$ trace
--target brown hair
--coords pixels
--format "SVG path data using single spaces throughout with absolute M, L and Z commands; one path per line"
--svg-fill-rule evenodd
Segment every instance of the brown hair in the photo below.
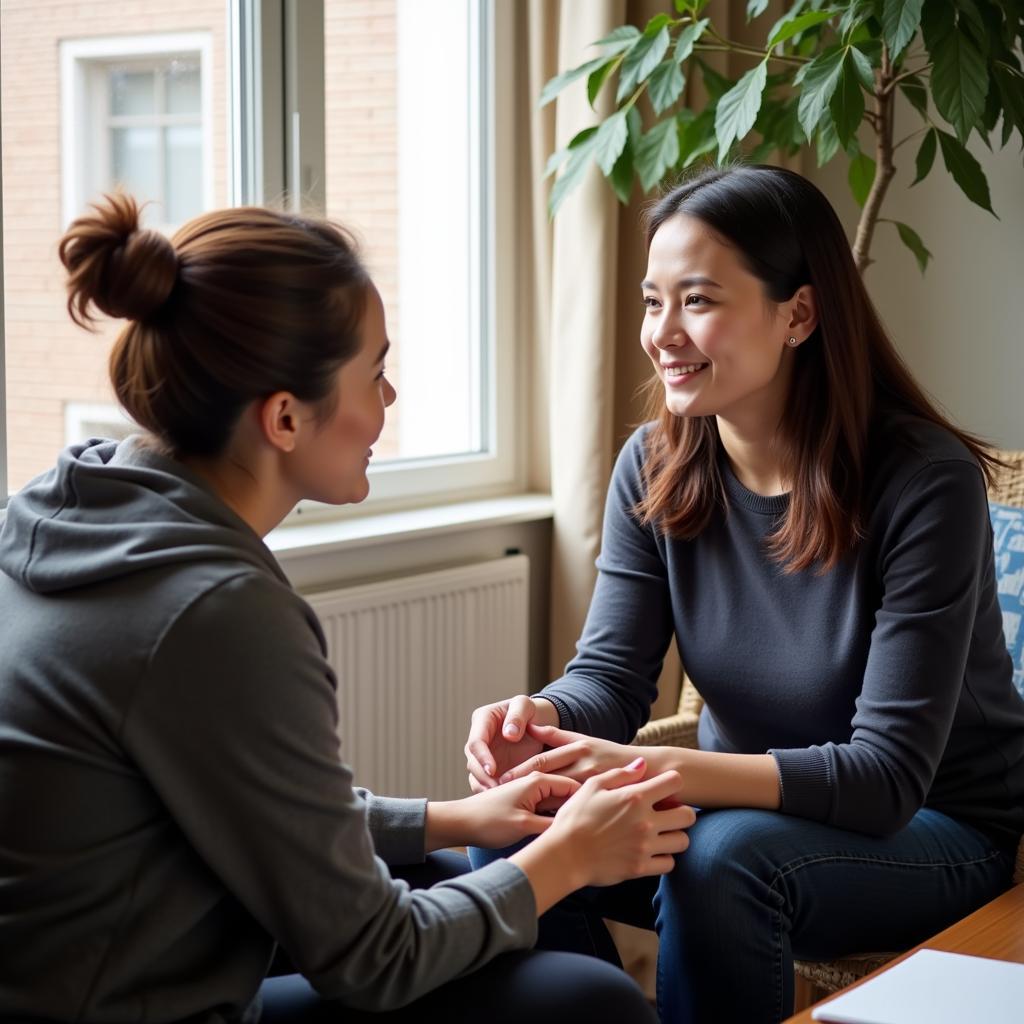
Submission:
M 277 391 L 289 391 L 302 401 L 318 404 L 321 416 L 330 412 L 337 369 L 359 349 L 359 329 L 370 281 L 350 236 L 336 225 L 261 208 L 233 208 L 204 214 L 187 223 L 169 240 L 158 232 L 139 228 L 139 206 L 129 195 L 109 195 L 71 225 L 60 242 L 59 256 L 68 273 L 68 310 L 75 323 L 91 328 L 96 311 L 130 321 L 116 340 L 108 365 L 115 393 L 128 413 L 177 455 L 217 455 L 222 453 L 245 406 Z
M 768 300 L 784 302 L 804 283 L 814 286 L 818 305 L 818 327 L 795 351 L 791 390 L 780 431 L 786 475 L 791 481 L 790 503 L 782 523 L 769 539 L 769 549 L 789 573 L 815 566 L 822 572 L 834 566 L 863 537 L 865 476 L 870 429 L 883 411 L 903 412 L 940 426 L 958 438 L 978 461 L 988 481 L 999 462 L 979 439 L 951 425 L 916 383 L 886 334 L 858 273 L 842 225 L 825 196 L 805 178 L 788 170 L 763 165 L 707 170 L 662 196 L 644 215 L 647 249 L 660 225 L 679 212 L 699 219 L 727 245 L 735 246 L 746 268 L 761 280 Z M 644 523 L 656 523 L 666 533 L 689 540 L 698 535 L 727 503 L 719 466 L 719 440 L 716 417 L 677 417 L 668 411 L 658 379 L 650 381 L 648 419 L 658 420 L 648 435 L 644 474 L 647 494 L 635 509 Z

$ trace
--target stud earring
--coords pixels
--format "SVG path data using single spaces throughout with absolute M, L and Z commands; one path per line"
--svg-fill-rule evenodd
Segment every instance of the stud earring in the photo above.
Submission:
M 792 336 L 787 339 L 787 344 L 792 347 L 795 347 L 798 343 L 797 338 Z

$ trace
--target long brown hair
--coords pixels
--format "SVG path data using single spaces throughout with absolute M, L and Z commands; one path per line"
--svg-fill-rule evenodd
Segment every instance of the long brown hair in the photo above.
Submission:
M 788 572 L 831 568 L 863 538 L 866 463 L 872 422 L 882 411 L 902 412 L 937 425 L 957 437 L 978 461 L 988 481 L 999 462 L 982 441 L 952 425 L 916 383 L 886 333 L 856 269 L 842 225 L 825 196 L 804 177 L 784 169 L 759 165 L 707 170 L 667 193 L 646 212 L 644 224 L 648 250 L 656 230 L 669 218 L 680 213 L 699 219 L 727 244 L 734 246 L 747 269 L 762 281 L 767 299 L 784 302 L 803 284 L 813 285 L 818 302 L 818 327 L 795 351 L 791 388 L 780 430 L 784 470 L 792 485 L 788 509 L 778 529 L 769 537 L 769 549 Z M 719 440 L 716 417 L 678 417 L 668 411 L 658 379 L 650 381 L 648 419 L 657 419 L 646 439 L 645 496 L 635 509 L 644 523 L 654 523 L 668 535 L 694 539 L 727 504 L 719 461 Z
M 130 196 L 115 194 L 94 205 L 92 211 L 73 222 L 60 242 L 59 255 L 68 273 L 68 312 L 78 325 L 90 327 L 97 311 L 129 321 L 110 352 L 109 371 L 116 396 L 133 419 L 156 436 L 173 455 L 221 455 L 246 404 L 278 391 L 287 391 L 317 407 L 318 416 L 329 415 L 334 400 L 336 371 L 358 351 L 360 326 L 370 281 L 350 236 L 336 225 L 261 208 L 234 208 L 203 214 L 183 226 L 171 239 L 140 227 L 138 206 Z

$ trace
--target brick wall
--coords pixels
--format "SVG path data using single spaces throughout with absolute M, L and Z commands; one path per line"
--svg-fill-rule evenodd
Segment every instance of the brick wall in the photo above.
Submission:
M 5 272 L 8 480 L 12 491 L 49 466 L 64 443 L 64 412 L 66 402 L 112 402 L 105 361 L 119 325 L 102 322 L 94 335 L 74 327 L 66 313 L 63 274 L 55 252 L 62 231 L 60 65 L 60 40 L 166 32 L 209 31 L 212 43 L 212 88 L 214 205 L 227 203 L 226 6 L 224 0 L 136 0 L 129 4 L 96 0 L 73 3 L 62 0 L 3 0 L 0 61 L 3 108 L 4 268 Z M 351 226 L 361 238 L 375 278 L 386 301 L 392 341 L 397 340 L 396 221 L 395 0 L 325 0 L 325 18 L 328 215 Z M 394 450 L 393 425 L 377 449 L 382 456 Z M 398 367 L 392 356 L 388 372 Z

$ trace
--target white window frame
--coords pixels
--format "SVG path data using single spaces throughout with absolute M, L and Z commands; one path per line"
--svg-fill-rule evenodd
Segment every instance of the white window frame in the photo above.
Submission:
M 510 46 L 496 47 L 495 39 L 512 40 L 513 14 L 509 5 L 487 0 L 464 0 L 471 15 L 471 37 L 482 42 L 471 50 L 472 72 L 479 86 L 470 89 L 471 115 L 480 126 L 481 158 L 471 200 L 482 216 L 478 229 L 479 245 L 469 261 L 478 271 L 476 281 L 467 283 L 473 293 L 473 331 L 479 338 L 479 429 L 482 451 L 453 455 L 391 461 L 370 466 L 371 496 L 359 505 L 336 507 L 302 501 L 287 521 L 349 517 L 384 511 L 489 497 L 523 491 L 525 479 L 522 462 L 524 424 L 517 415 L 525 382 L 522 361 L 515 358 L 515 343 L 521 332 L 517 321 L 514 195 L 515 187 L 513 81 L 515 55 Z M 319 0 L 233 0 L 230 11 L 233 65 L 249 73 L 230 75 L 232 87 L 233 202 L 262 202 L 283 196 L 293 209 L 300 193 L 309 212 L 323 212 L 324 148 L 323 3 Z M 278 25 L 284 46 L 267 45 Z
M 526 489 L 523 456 L 527 424 L 520 414 L 527 361 L 516 358 L 516 343 L 527 327 L 518 320 L 517 292 L 513 83 L 515 55 L 507 43 L 513 38 L 511 5 L 487 0 L 465 0 L 478 18 L 475 28 L 481 41 L 477 111 L 483 117 L 482 239 L 479 256 L 481 305 L 476 320 L 482 341 L 480 353 L 484 398 L 481 428 L 487 450 L 458 456 L 399 461 L 371 467 L 371 498 L 358 506 L 335 508 L 304 502 L 290 518 L 340 517 L 513 494 Z M 321 0 L 228 0 L 230 132 L 229 193 L 231 203 L 261 202 L 263 195 L 279 195 L 295 183 L 323 182 L 323 8 Z M 168 33 L 71 40 L 61 43 L 62 203 L 63 227 L 78 215 L 87 199 L 73 163 L 91 126 L 80 119 L 86 62 L 185 52 L 200 53 L 204 143 L 204 201 L 212 206 L 212 42 L 208 33 Z M 6 502 L 5 392 L 3 381 L 2 288 L 0 291 L 0 505 Z M 318 44 L 320 81 L 315 84 Z
M 106 98 L 105 74 L 108 64 L 137 61 L 154 66 L 175 56 L 200 58 L 203 210 L 211 209 L 214 203 L 212 87 L 212 38 L 209 32 L 153 33 L 68 40 L 60 43 L 61 137 L 61 166 L 62 222 L 65 227 L 80 214 L 94 195 L 94 182 L 108 180 L 109 166 L 108 144 L 110 115 L 106 102 L 95 102 L 98 93 L 101 100 Z

